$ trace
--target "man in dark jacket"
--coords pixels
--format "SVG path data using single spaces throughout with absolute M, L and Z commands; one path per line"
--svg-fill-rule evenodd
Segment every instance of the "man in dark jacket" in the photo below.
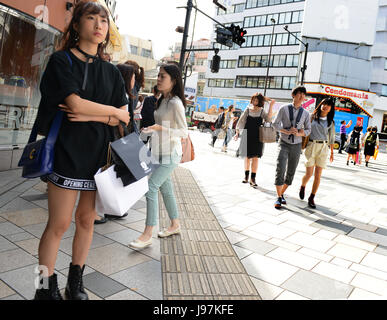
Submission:
M 155 124 L 154 113 L 156 105 L 156 103 L 159 97 L 159 92 L 156 84 L 153 88 L 153 96 L 146 97 L 144 100 L 143 105 L 141 112 L 141 125 L 140 129 L 151 126 Z M 147 143 L 150 137 L 148 136 L 144 143 Z
M 219 110 L 220 113 L 219 114 L 217 119 L 214 124 L 215 129 L 213 133 L 212 142 L 208 143 L 213 147 L 217 139 L 217 137 L 224 121 L 224 107 L 220 107 Z

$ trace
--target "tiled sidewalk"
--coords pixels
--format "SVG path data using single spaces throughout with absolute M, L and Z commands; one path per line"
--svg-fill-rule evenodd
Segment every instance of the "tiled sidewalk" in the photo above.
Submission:
M 130 211 L 128 216 L 122 220 L 110 221 L 102 225 L 96 225 L 92 244 L 86 264 L 84 284 L 90 298 L 94 300 L 107 299 L 139 300 L 146 299 L 163 299 L 162 290 L 162 279 L 160 259 L 160 242 L 155 229 L 153 245 L 140 252 L 134 251 L 127 246 L 129 242 L 138 237 L 143 230 L 145 218 L 145 201 L 143 197 Z M 39 240 L 44 230 L 48 216 L 47 203 L 46 184 L 37 179 L 27 180 L 20 178 L 21 170 L 13 170 L 5 172 L 0 172 L 0 299 L 32 299 L 35 293 L 34 284 L 36 277 L 35 268 L 38 263 L 37 259 Z M 66 284 L 69 265 L 71 261 L 72 240 L 75 230 L 74 218 L 70 228 L 65 234 L 61 243 L 56 265 L 56 271 L 60 288 L 63 292 Z
M 306 202 L 299 199 L 298 194 L 301 178 L 305 174 L 304 159 L 302 154 L 293 184 L 286 193 L 287 205 L 280 210 L 274 209 L 275 193 L 274 181 L 276 162 L 277 144 L 266 144 L 264 155 L 259 162 L 257 177 L 258 189 L 253 189 L 248 185 L 241 183 L 244 173 L 243 160 L 235 157 L 237 142 L 230 142 L 228 153 L 224 154 L 220 150 L 223 140 L 217 141 L 215 148 L 208 146 L 210 135 L 195 131 L 190 134 L 195 147 L 196 160 L 192 162 L 182 165 L 190 170 L 220 223 L 263 300 L 300 299 L 387 299 L 387 154 L 380 154 L 376 162 L 372 159 L 368 169 L 364 166 L 346 166 L 346 154 L 340 155 L 335 152 L 335 160 L 323 173 L 320 187 L 315 199 L 317 206 L 315 210 L 308 207 Z M 306 198 L 308 197 L 313 183 L 313 177 L 306 188 Z
M 170 299 L 260 299 L 258 292 L 239 259 L 191 174 L 187 169 L 179 168 L 173 174 L 176 196 L 179 208 L 182 226 L 182 234 L 159 240 L 155 229 L 152 246 L 138 252 L 127 247 L 129 242 L 138 237 L 143 229 L 145 221 L 145 198 L 136 203 L 126 218 L 95 226 L 94 236 L 86 263 L 84 284 L 91 300 L 105 299 L 126 300 L 148 299 L 153 300 Z M 48 218 L 46 184 L 37 179 L 29 181 L 20 178 L 20 169 L 0 173 L 3 193 L 0 197 L 0 299 L 32 299 L 34 295 L 35 268 L 38 262 L 38 246 Z M 74 220 L 62 240 L 56 264 L 59 286 L 63 294 L 69 265 L 71 261 L 72 243 L 75 227 Z M 160 226 L 168 227 L 169 220 L 160 196 Z

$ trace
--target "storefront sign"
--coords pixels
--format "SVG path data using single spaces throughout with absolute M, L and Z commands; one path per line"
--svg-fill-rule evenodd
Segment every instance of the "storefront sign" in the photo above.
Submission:
M 377 95 L 374 93 L 366 91 L 352 89 L 329 85 L 317 83 L 306 83 L 305 86 L 307 90 L 308 94 L 321 94 L 350 99 L 357 105 L 367 113 L 369 113 L 374 106 Z

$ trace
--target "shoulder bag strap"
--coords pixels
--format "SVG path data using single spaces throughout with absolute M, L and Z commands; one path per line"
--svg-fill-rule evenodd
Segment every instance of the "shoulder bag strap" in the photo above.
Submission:
M 290 103 L 288 106 L 289 114 L 289 119 L 291 124 L 291 128 L 293 126 L 293 122 L 294 116 L 293 111 L 293 107 Z

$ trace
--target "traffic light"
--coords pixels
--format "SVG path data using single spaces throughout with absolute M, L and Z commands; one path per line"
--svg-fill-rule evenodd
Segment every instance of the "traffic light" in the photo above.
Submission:
M 221 57 L 217 55 L 217 54 L 216 52 L 212 60 L 211 65 L 211 72 L 213 73 L 217 73 L 219 72 L 220 62 L 221 61 Z
M 229 29 L 221 28 L 218 27 L 216 30 L 216 42 L 226 46 L 228 47 L 232 47 L 233 45 L 233 33 Z
M 231 24 L 231 26 L 227 28 L 232 34 L 232 42 L 233 42 L 240 46 L 246 41 L 244 38 L 244 37 L 247 33 L 247 31 L 242 28 L 238 25 Z

